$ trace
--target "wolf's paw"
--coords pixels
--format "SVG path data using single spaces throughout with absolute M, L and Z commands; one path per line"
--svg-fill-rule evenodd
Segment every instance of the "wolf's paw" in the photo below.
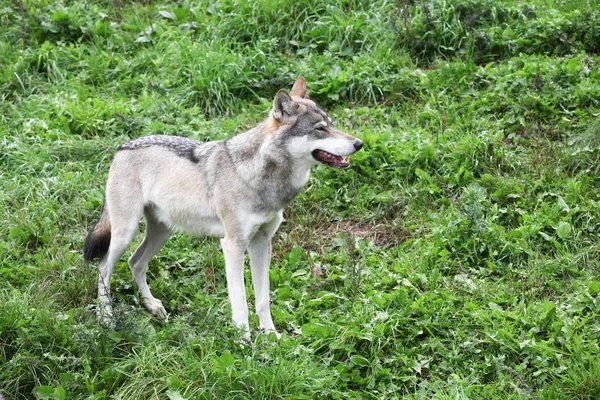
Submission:
M 266 335 L 273 334 L 275 335 L 276 339 L 280 339 L 281 338 L 281 334 L 276 330 L 274 328 L 270 329 L 261 328 L 262 333 Z
M 111 304 L 108 302 L 99 302 L 101 303 L 97 305 L 96 311 L 97 319 L 103 324 L 107 326 L 110 326 L 112 322 L 113 318 L 113 310 Z
M 250 332 L 243 332 L 242 335 L 236 338 L 235 341 L 239 346 L 242 349 L 248 347 L 252 347 L 253 345 L 252 338 Z
M 160 321 L 165 321 L 168 316 L 167 312 L 162 303 L 161 300 L 155 298 L 147 299 L 143 299 L 143 303 L 148 310 Z
M 242 342 L 247 345 L 251 345 L 252 344 L 252 340 L 250 332 L 246 332 L 242 335 L 241 340 Z

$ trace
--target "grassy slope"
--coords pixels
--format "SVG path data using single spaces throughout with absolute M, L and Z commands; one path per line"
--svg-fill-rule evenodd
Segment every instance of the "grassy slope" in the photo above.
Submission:
M 454 6 L 438 0 L 417 7 L 410 2 L 308 1 L 279 0 L 248 5 L 244 2 L 76 2 L 14 0 L 0 6 L 0 124 L 0 390 L 9 398 L 222 398 L 596 398 L 600 396 L 598 207 L 600 63 L 597 53 L 599 13 L 596 1 L 572 1 L 562 5 L 540 0 L 526 7 L 519 2 L 460 0 Z M 150 285 L 171 311 L 170 323 L 160 326 L 141 309 L 124 257 L 113 278 L 117 309 L 116 329 L 100 327 L 94 319 L 95 269 L 81 264 L 81 240 L 98 215 L 107 169 L 115 146 L 130 138 L 156 133 L 180 134 L 203 140 L 226 137 L 250 127 L 265 116 L 276 89 L 290 86 L 297 74 L 306 75 L 312 93 L 342 127 L 365 140 L 367 149 L 353 157 L 352 169 L 343 172 L 317 168 L 307 189 L 286 212 L 288 221 L 277 236 L 271 273 L 275 323 L 286 335 L 279 343 L 259 336 L 252 347 L 240 346 L 229 323 L 222 258 L 216 241 L 177 235 L 151 264 Z

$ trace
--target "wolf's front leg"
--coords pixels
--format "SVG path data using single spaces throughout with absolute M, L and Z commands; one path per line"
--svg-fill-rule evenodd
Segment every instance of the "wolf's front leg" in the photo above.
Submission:
M 266 332 L 274 332 L 279 339 L 280 335 L 276 330 L 272 318 L 270 308 L 270 295 L 269 272 L 271 253 L 271 237 L 262 232 L 258 232 L 251 241 L 248 248 L 252 273 L 252 280 L 255 293 L 256 303 L 256 313 L 259 319 L 260 328 Z
M 225 258 L 227 283 L 229 299 L 231 304 L 233 322 L 245 331 L 245 339 L 249 340 L 250 336 L 248 318 L 248 309 L 245 292 L 244 275 L 244 255 L 246 250 L 246 246 L 244 242 L 240 240 L 231 239 L 226 237 L 221 242 Z

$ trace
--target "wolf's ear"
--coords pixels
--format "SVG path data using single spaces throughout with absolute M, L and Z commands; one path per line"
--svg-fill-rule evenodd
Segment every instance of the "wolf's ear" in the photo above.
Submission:
M 306 99 L 309 97 L 305 79 L 303 76 L 299 76 L 295 82 L 290 93 L 291 96 L 295 97 L 306 98 Z
M 293 100 L 290 96 L 285 90 L 281 89 L 277 93 L 274 100 L 273 106 L 273 110 L 272 114 L 275 119 L 280 122 L 286 117 L 291 116 L 297 110 L 298 106 Z

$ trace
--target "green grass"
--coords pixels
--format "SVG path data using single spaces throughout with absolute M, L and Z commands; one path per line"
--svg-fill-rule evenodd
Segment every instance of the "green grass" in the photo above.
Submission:
M 426 1 L 224 1 L 218 2 L 7 0 L 0 4 L 0 284 L 0 392 L 8 399 L 223 399 L 227 398 L 436 399 L 595 399 L 600 397 L 600 194 L 600 110 L 599 3 L 593 0 L 524 2 L 492 0 Z M 276 236 L 271 270 L 273 317 L 283 339 L 254 335 L 252 346 L 243 346 L 229 316 L 223 258 L 216 240 L 176 235 L 150 264 L 149 284 L 170 312 L 169 323 L 159 324 L 142 308 L 124 256 L 114 274 L 115 328 L 105 328 L 94 319 L 96 268 L 81 261 L 82 240 L 99 215 L 108 168 L 115 148 L 128 139 L 156 133 L 178 134 L 202 140 L 222 139 L 249 128 L 266 116 L 276 90 L 289 87 L 300 73 L 307 78 L 311 97 L 327 108 L 339 127 L 365 140 L 365 149 L 353 156 L 351 169 L 341 171 L 317 167 L 306 189 L 285 212 L 287 221 Z M 247 271 L 248 300 L 254 301 Z

